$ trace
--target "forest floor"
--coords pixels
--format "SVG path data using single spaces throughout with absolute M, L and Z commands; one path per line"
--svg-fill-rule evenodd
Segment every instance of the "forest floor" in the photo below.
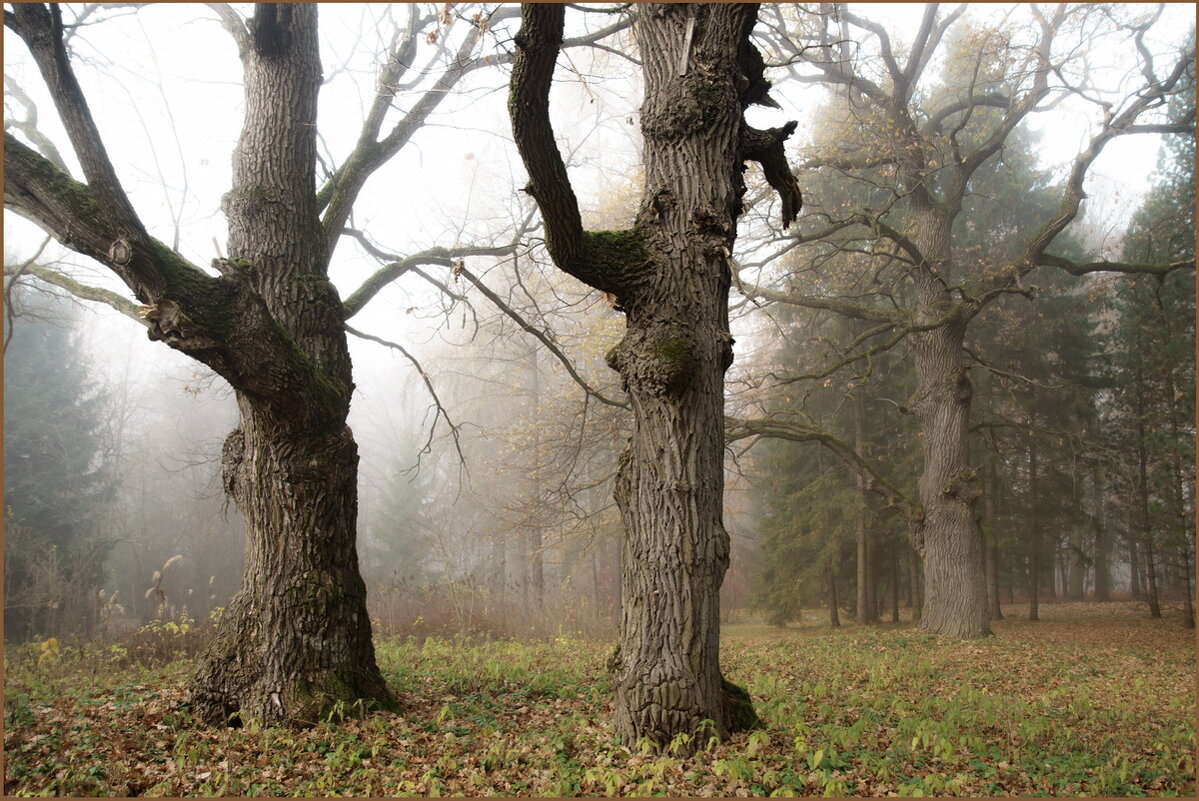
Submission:
M 1024 607 L 1008 606 L 991 639 L 967 641 L 934 638 L 904 624 L 833 629 L 815 622 L 781 629 L 749 623 L 726 627 L 722 661 L 727 675 L 749 688 L 764 726 L 681 758 L 615 744 L 607 722 L 612 691 L 603 666 L 612 644 L 563 637 L 544 641 L 496 641 L 401 637 L 380 640 L 376 649 L 384 675 L 406 704 L 403 713 L 331 720 L 307 730 L 194 728 L 182 687 L 193 665 L 191 658 L 168 656 L 173 638 L 187 635 L 164 627 L 156 631 L 159 659 L 131 643 L 73 645 L 36 643 L 5 649 L 4 794 L 220 796 L 587 795 L 745 796 L 750 795 L 1062 795 L 1193 795 L 1195 791 L 1195 637 L 1174 615 L 1151 621 L 1142 604 L 1102 604 L 1042 604 L 1040 622 L 1028 623 Z

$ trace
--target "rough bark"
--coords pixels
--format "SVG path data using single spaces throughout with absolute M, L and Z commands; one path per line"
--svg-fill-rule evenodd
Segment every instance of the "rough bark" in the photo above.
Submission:
M 267 722 L 313 723 L 335 703 L 394 703 L 377 669 L 356 550 L 357 447 L 346 424 L 352 376 L 340 298 L 326 276 L 327 253 L 314 185 L 316 100 L 321 80 L 315 7 L 260 4 L 250 24 L 250 47 L 244 51 L 245 123 L 234 157 L 233 185 L 222 203 L 229 222 L 228 252 L 243 282 L 248 284 L 339 400 L 303 422 L 273 413 L 251 394 L 238 392 L 241 427 L 227 438 L 223 455 L 224 483 L 247 521 L 247 550 L 243 585 L 190 687 L 200 715 L 213 719 L 247 713 Z
M 966 373 L 963 348 L 966 320 L 951 318 L 935 328 L 915 334 L 916 390 L 910 404 L 920 422 L 923 468 L 917 485 L 924 516 L 912 534 L 923 558 L 925 590 L 920 627 L 928 632 L 963 637 L 978 637 L 991 634 L 983 571 L 982 536 L 972 509 L 982 491 L 976 470 L 969 468 L 967 431 L 972 389 Z M 938 274 L 949 264 L 952 217 L 930 203 L 917 212 L 917 245 L 923 258 L 913 277 L 917 292 L 917 323 L 927 323 L 941 319 L 956 305 Z
M 725 734 L 757 723 L 747 694 L 722 678 L 719 663 L 719 589 L 729 561 L 729 538 L 722 521 L 724 427 L 723 404 L 724 373 L 733 360 L 727 308 L 731 255 L 744 187 L 741 170 L 747 157 L 765 163 L 767 177 L 784 195 L 784 224 L 793 221 L 800 197 L 782 154 L 782 143 L 794 126 L 762 132 L 747 128 L 742 113 L 751 89 L 763 96 L 760 59 L 755 73 L 748 36 L 756 18 L 756 4 L 641 5 L 636 24 L 645 80 L 645 98 L 641 112 L 646 186 L 634 229 L 620 232 L 583 232 L 575 198 L 549 124 L 548 93 L 563 24 L 562 6 L 525 4 L 516 44 L 510 105 L 514 134 L 546 225 L 547 247 L 559 267 L 593 287 L 614 294 L 627 316 L 625 337 L 608 355 L 608 364 L 619 372 L 633 412 L 633 434 L 618 470 L 614 492 L 624 528 L 620 646 L 611 662 L 616 692 L 614 729 L 626 743 L 644 738 L 663 747 L 680 735 Z
M 119 184 L 67 58 L 58 8 L 25 3 L 5 20 L 30 46 L 85 172 L 86 184 L 76 182 L 7 133 L 5 151 L 5 205 L 35 220 L 63 243 L 111 268 L 144 304 L 139 311 L 152 337 L 206 364 L 227 379 L 236 392 L 242 422 L 224 443 L 224 484 L 246 519 L 247 545 L 242 589 L 231 603 L 190 687 L 197 718 L 219 724 L 254 718 L 266 726 L 312 724 L 339 701 L 348 707 L 395 704 L 376 667 L 356 551 L 357 450 L 345 421 L 353 388 L 340 299 L 326 277 L 327 255 L 315 199 L 315 115 L 321 77 L 314 6 L 259 5 L 240 48 L 245 68 L 245 122 L 224 207 L 229 223 L 228 259 L 216 265 L 223 275 L 213 278 L 147 234 Z

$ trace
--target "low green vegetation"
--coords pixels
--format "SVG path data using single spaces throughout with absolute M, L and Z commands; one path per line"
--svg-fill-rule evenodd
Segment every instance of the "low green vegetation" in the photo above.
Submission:
M 934 638 L 910 628 L 787 628 L 736 626 L 725 629 L 724 670 L 751 693 L 763 726 L 722 743 L 704 743 L 692 758 L 617 745 L 607 724 L 611 691 L 603 666 L 612 644 L 564 637 L 542 641 L 498 641 L 395 637 L 378 642 L 378 662 L 405 705 L 400 715 L 339 707 L 324 724 L 302 731 L 263 729 L 251 721 L 237 730 L 195 728 L 182 691 L 192 658 L 168 648 L 175 636 L 183 646 L 192 633 L 159 626 L 140 642 L 75 644 L 42 641 L 8 649 L 5 658 L 5 794 L 356 796 L 433 795 L 838 795 L 1190 795 L 1194 793 L 1194 640 L 1174 621 L 1151 621 L 1131 605 L 1064 605 L 1043 607 L 1041 624 L 1009 619 L 996 624 L 997 636 L 980 642 Z

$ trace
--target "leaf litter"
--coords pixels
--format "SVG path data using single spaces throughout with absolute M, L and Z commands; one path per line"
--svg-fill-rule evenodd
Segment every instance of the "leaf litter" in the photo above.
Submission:
M 1140 606 L 1113 604 L 1042 604 L 1042 622 L 1028 623 L 1013 606 L 1010 618 L 995 624 L 996 637 L 975 641 L 935 638 L 908 626 L 767 629 L 758 625 L 726 628 L 721 662 L 731 679 L 748 687 L 765 725 L 684 757 L 616 743 L 608 723 L 612 690 L 603 666 L 612 644 L 562 637 L 541 642 L 398 638 L 378 642 L 378 657 L 387 680 L 403 697 L 404 711 L 330 720 L 306 730 L 194 728 L 183 689 L 195 663 L 184 657 L 164 666 L 122 665 L 106 660 L 104 647 L 66 646 L 53 662 L 38 661 L 37 642 L 6 653 L 4 794 L 217 796 L 576 795 L 754 796 L 761 795 L 909 796 L 930 795 L 1194 795 L 1194 637 L 1172 620 L 1149 620 Z

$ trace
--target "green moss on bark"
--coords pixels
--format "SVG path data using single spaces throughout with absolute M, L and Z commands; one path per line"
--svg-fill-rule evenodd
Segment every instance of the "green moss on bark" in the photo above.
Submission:
M 615 231 L 588 231 L 583 233 L 583 254 L 586 261 L 596 270 L 615 275 L 637 267 L 646 262 L 648 258 L 641 235 L 634 229 Z
M 722 677 L 722 686 L 724 694 L 725 718 L 729 733 L 745 730 L 755 729 L 761 727 L 761 721 L 754 709 L 750 695 L 746 689 Z

